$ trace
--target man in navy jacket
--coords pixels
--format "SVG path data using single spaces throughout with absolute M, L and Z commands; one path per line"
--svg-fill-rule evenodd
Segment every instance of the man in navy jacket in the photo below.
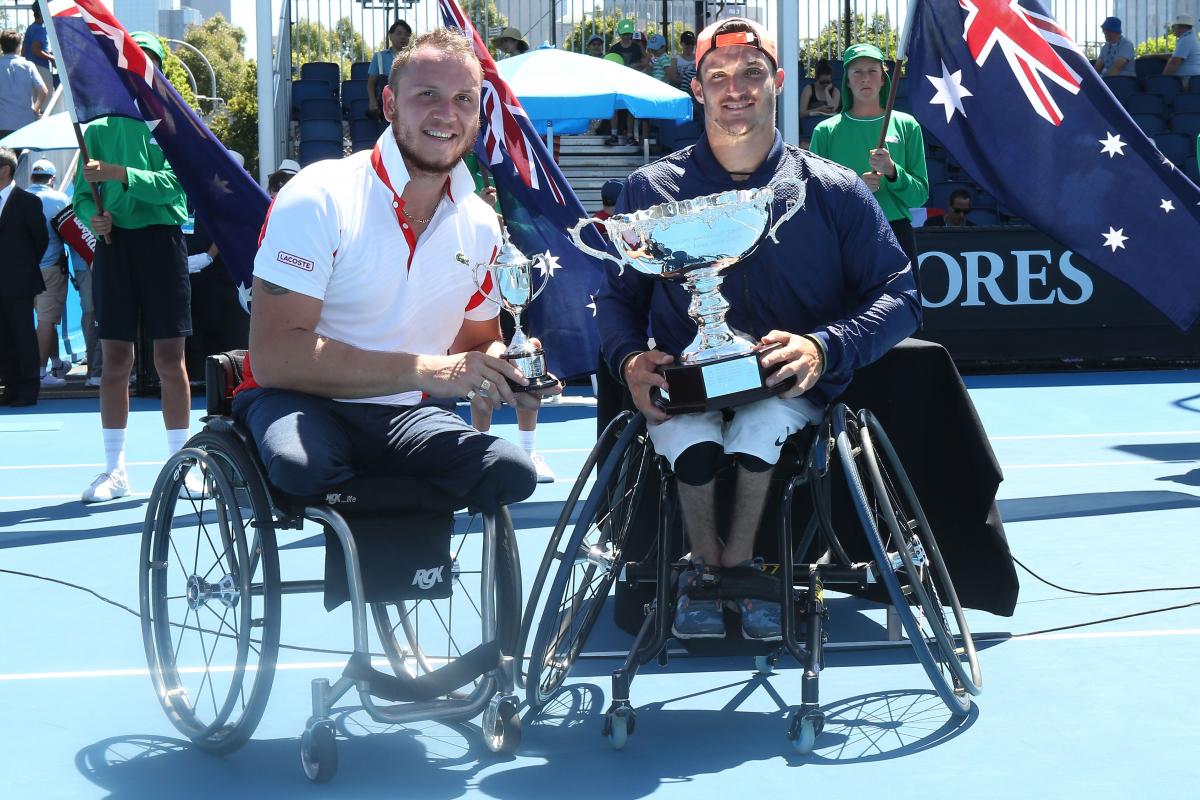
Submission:
M 776 99 L 784 80 L 771 34 L 749 20 L 732 19 L 715 23 L 699 36 L 693 92 L 705 108 L 705 134 L 697 144 L 633 172 L 617 205 L 618 214 L 729 190 L 765 187 L 789 176 L 805 184 L 803 208 L 777 231 L 778 244 L 764 238 L 750 256 L 727 274 L 722 290 L 730 305 L 730 326 L 764 343 L 781 345 L 761 359 L 765 367 L 776 368 L 769 385 L 794 376 L 796 385 L 778 396 L 736 408 L 730 421 L 717 412 L 667 416 L 650 401 L 653 387 L 668 388 L 657 368 L 670 363 L 695 336 L 696 326 L 687 313 L 690 295 L 678 284 L 656 280 L 631 269 L 609 271 L 596 304 L 604 354 L 610 369 L 629 387 L 635 405 L 645 414 L 656 450 L 673 464 L 693 564 L 680 578 L 680 598 L 672 628 L 679 639 L 724 637 L 724 617 L 719 601 L 693 602 L 687 591 L 709 579 L 717 567 L 754 566 L 754 541 L 774 465 L 786 436 L 821 419 L 824 407 L 847 387 L 856 369 L 877 359 L 919 326 L 920 310 L 911 269 L 880 208 L 860 178 L 847 169 L 784 143 L 774 125 Z M 746 599 L 738 602 L 743 636 L 763 640 L 780 639 L 779 605 Z M 726 453 L 739 463 L 731 529 L 717 532 L 714 475 Z M 780 191 L 775 199 L 775 219 L 787 209 L 788 192 Z
M 39 198 L 15 186 L 14 178 L 17 162 L 15 154 L 7 148 L 0 148 L 0 249 L 4 254 L 0 271 L 0 380 L 5 386 L 0 405 L 27 406 L 37 402 L 40 384 L 38 363 L 39 355 L 33 316 L 34 298 L 46 288 L 38 265 L 48 245 L 49 235 Z

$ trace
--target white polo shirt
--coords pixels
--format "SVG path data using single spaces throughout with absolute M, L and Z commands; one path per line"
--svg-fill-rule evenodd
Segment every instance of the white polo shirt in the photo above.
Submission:
M 401 195 L 409 177 L 390 128 L 381 135 L 373 150 L 360 152 L 345 159 L 316 162 L 300 171 L 277 195 L 267 216 L 254 266 L 254 276 L 324 302 L 315 333 L 364 350 L 439 355 L 447 353 L 465 320 L 480 321 L 495 318 L 500 310 L 494 294 L 495 279 L 490 270 L 474 270 L 456 261 L 455 254 L 464 253 L 472 264 L 492 264 L 502 239 L 495 212 L 474 193 L 474 180 L 462 161 L 452 170 L 449 185 L 425 232 L 416 240 L 404 215 Z M 421 401 L 421 393 L 417 391 L 346 401 L 411 405 Z M 472 275 L 477 275 L 484 288 L 481 292 Z

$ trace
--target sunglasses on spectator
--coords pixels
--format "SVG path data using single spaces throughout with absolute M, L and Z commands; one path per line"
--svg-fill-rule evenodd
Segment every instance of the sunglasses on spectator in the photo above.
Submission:
M 963 209 L 951 206 L 950 210 L 958 214 L 966 216 L 970 214 L 972 209 L 970 208 Z

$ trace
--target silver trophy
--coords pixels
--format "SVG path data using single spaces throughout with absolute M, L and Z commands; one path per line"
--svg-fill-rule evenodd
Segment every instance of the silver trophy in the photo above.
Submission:
M 576 246 L 592 255 L 658 278 L 681 281 L 691 296 L 689 315 L 697 322 L 697 335 L 672 364 L 662 369 L 670 386 L 659 405 L 669 412 L 681 413 L 730 407 L 784 391 L 792 381 L 768 388 L 763 382 L 769 373 L 760 366 L 759 356 L 778 345 L 764 346 L 731 330 L 725 319 L 729 304 L 720 291 L 725 271 L 751 252 L 765 235 L 777 243 L 775 232 L 804 205 L 805 184 L 790 176 L 764 188 L 728 191 L 686 200 L 668 202 L 629 214 L 619 214 L 603 220 L 593 218 L 579 221 L 570 232 Z M 593 223 L 601 224 L 619 257 L 591 248 L 580 239 L 583 228 Z M 772 224 L 772 209 L 777 195 L 786 187 L 794 193 L 785 212 Z
M 496 278 L 495 294 L 502 308 L 514 317 L 515 332 L 508 347 L 501 357 L 515 365 L 529 381 L 528 385 L 522 386 L 510 380 L 509 384 L 513 391 L 540 391 L 555 385 L 558 380 L 546 371 L 544 351 L 535 345 L 524 333 L 521 323 L 521 314 L 545 289 L 553 271 L 553 265 L 546 265 L 553 256 L 540 254 L 531 259 L 527 258 L 510 240 L 506 228 L 502 227 L 502 245 L 493 263 L 472 264 L 463 253 L 458 253 L 455 259 L 471 268 L 473 282 L 484 295 L 492 294 L 485 287 L 489 270 Z M 545 275 L 541 285 L 534 291 L 532 273 L 536 267 Z

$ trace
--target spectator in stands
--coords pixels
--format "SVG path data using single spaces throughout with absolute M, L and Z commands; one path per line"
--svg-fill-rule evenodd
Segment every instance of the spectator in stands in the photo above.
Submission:
M 0 405 L 13 406 L 28 406 L 37 403 L 40 388 L 37 365 L 38 349 L 33 318 L 35 296 L 45 289 L 38 264 L 47 247 L 48 237 L 40 203 L 36 197 L 16 186 L 14 180 L 17 163 L 16 153 L 6 148 L 0 148 L 0 249 L 5 255 L 0 261 L 0 380 L 5 386 Z
M 604 37 L 598 34 L 593 34 L 587 41 L 586 49 L 588 55 L 601 58 L 605 55 L 604 48 Z
M 689 95 L 692 96 L 691 82 L 696 73 L 695 60 L 696 35 L 693 31 L 685 30 L 679 36 L 680 52 L 672 59 L 667 71 L 667 81 Z
M 833 75 L 831 67 L 827 59 L 820 59 L 817 64 L 814 83 L 805 87 L 802 91 L 799 101 L 800 117 L 825 116 L 831 116 L 839 111 L 841 100 L 841 93 L 838 88 L 833 86 Z
M 645 72 L 647 67 L 647 56 L 641 45 L 633 40 L 636 32 L 635 20 L 626 18 L 619 21 L 615 29 L 620 39 L 609 48 L 609 54 L 618 54 L 623 60 L 626 67 Z M 618 110 L 613 116 L 611 122 L 611 134 L 605 141 L 606 145 L 617 145 L 621 141 L 619 133 L 623 126 L 626 141 L 637 143 L 634 118 L 626 110 Z
M 912 116 L 893 108 L 883 148 L 878 148 L 885 105 L 891 84 L 883 54 L 875 45 L 860 43 L 849 47 L 842 58 L 845 65 L 842 89 L 843 111 L 819 123 L 811 136 L 810 148 L 812 152 L 855 170 L 862 178 L 881 206 L 901 246 L 910 259 L 916 277 L 917 253 L 910 209 L 925 206 L 929 186 L 922 129 Z
M 382 119 L 382 91 L 387 82 L 394 56 L 408 46 L 413 32 L 408 23 L 401 19 L 396 19 L 389 28 L 388 33 L 390 47 L 377 52 L 372 59 L 368 71 L 368 115 L 376 119 Z
M 81 494 L 85 504 L 127 496 L 131 491 L 125 468 L 125 447 L 129 410 L 128 386 L 140 320 L 142 334 L 153 342 L 153 363 L 159 377 L 168 454 L 180 450 L 188 438 L 190 415 L 190 391 L 185 366 L 185 337 L 191 334 L 190 293 L 186 250 L 181 227 L 187 218 L 186 198 L 174 172 L 144 121 L 113 115 L 90 122 L 83 136 L 91 158 L 75 178 L 73 209 L 97 237 L 94 261 L 94 294 L 104 366 L 100 391 L 101 422 L 106 467 Z M 129 36 L 161 72 L 165 49 L 156 35 L 137 31 Z M 203 480 L 198 476 L 183 488 L 190 497 L 204 497 Z M 98 191 L 105 211 L 100 212 L 93 200 L 92 187 Z
M 1195 20 L 1191 15 L 1178 14 L 1172 24 L 1172 31 L 1176 38 L 1176 46 L 1174 51 L 1163 70 L 1163 74 L 1168 75 L 1175 74 L 1181 76 L 1184 80 L 1185 88 L 1190 77 L 1200 75 L 1200 41 L 1198 41 L 1194 31 Z
M 944 215 L 929 217 L 922 227 L 963 227 L 976 225 L 968 219 L 972 206 L 972 199 L 970 193 L 964 189 L 957 189 L 950 194 L 949 205 L 945 210 Z
M 1108 17 L 1100 26 L 1107 44 L 1101 47 L 1099 55 L 1094 64 L 1095 69 L 1103 76 L 1136 76 L 1135 65 L 1135 50 L 1133 44 L 1122 35 L 1122 21 L 1116 17 Z
M 56 62 L 49 48 L 48 35 L 43 21 L 40 6 L 35 2 L 30 5 L 34 20 L 25 30 L 22 45 L 21 55 L 36 67 L 47 89 L 51 92 L 56 84 L 52 78 L 50 67 Z M 43 113 L 47 110 L 46 104 L 39 107 Z
M 37 316 L 37 336 L 39 352 L 39 365 L 42 386 L 58 387 L 65 384 L 65 375 L 69 368 L 59 357 L 58 326 L 62 319 L 67 296 L 68 268 L 63 241 L 52 221 L 57 214 L 70 204 L 69 197 L 54 188 L 56 169 L 51 161 L 41 159 L 32 164 L 29 191 L 40 199 L 49 238 L 48 244 L 39 264 L 46 289 L 34 299 Z M 49 361 L 50 371 L 45 370 Z
M 280 164 L 277 171 L 268 176 L 268 192 L 270 197 L 274 198 L 286 183 L 299 172 L 300 168 L 299 164 L 295 160 L 289 159 L 284 159 Z
M 528 50 L 529 45 L 518 28 L 514 27 L 509 27 L 502 30 L 500 34 L 492 39 L 492 43 L 497 51 L 496 59 L 498 60 L 520 54 Z
M 660 34 L 653 34 L 647 42 L 648 55 L 647 60 L 647 73 L 659 81 L 667 82 L 667 72 L 671 59 L 666 52 L 666 38 Z
M 624 187 L 623 181 L 613 179 L 605 182 L 601 188 L 601 192 L 602 210 L 593 215 L 598 219 L 605 220 L 611 217 L 615 211 L 615 207 L 618 199 Z
M 18 55 L 17 51 L 21 40 L 14 30 L 5 30 L 0 33 L 0 131 L 0 138 L 37 120 L 48 95 L 48 90 L 35 65 Z

